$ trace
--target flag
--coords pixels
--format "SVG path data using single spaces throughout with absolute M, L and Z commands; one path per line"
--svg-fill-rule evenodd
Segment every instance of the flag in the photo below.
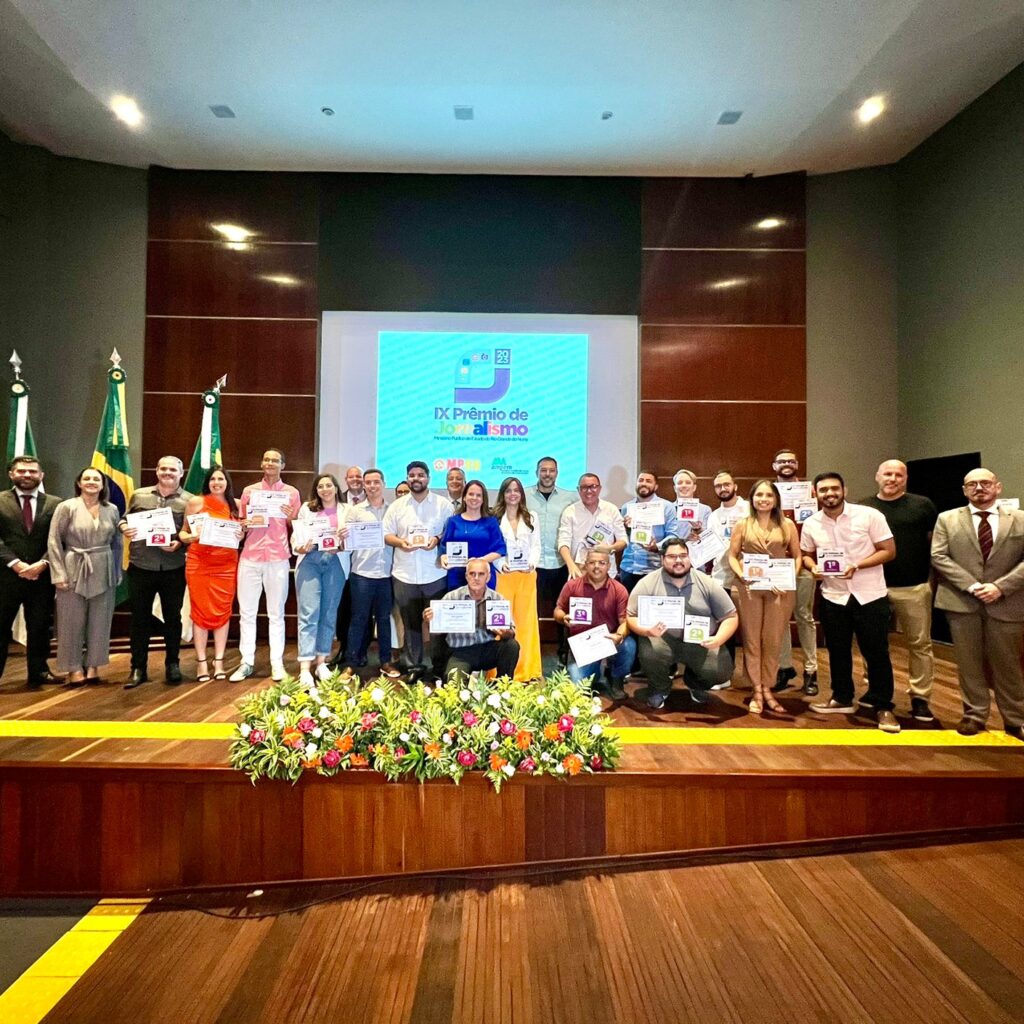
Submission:
M 213 465 L 223 465 L 219 416 L 220 391 L 226 386 L 226 375 L 218 380 L 213 387 L 204 392 L 202 396 L 203 406 L 199 438 L 183 485 L 185 490 L 193 494 L 199 494 L 206 474 Z
M 12 351 L 10 362 L 15 374 L 15 379 L 10 386 L 11 401 L 7 442 L 7 463 L 19 455 L 37 456 L 37 451 L 29 417 L 29 387 L 20 375 L 21 361 L 16 351 Z
M 134 490 L 127 424 L 125 385 L 126 373 L 120 366 L 120 357 L 115 348 L 111 357 L 112 367 L 107 371 L 108 389 L 100 429 L 91 463 L 91 467 L 103 473 L 107 480 L 110 494 L 110 501 L 115 504 L 123 516 Z M 124 545 L 125 565 L 127 565 L 128 546 Z

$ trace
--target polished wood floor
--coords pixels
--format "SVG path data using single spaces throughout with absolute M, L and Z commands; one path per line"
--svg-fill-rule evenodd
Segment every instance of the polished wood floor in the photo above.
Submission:
M 1019 913 L 1020 880 L 1024 875 L 1024 839 L 995 842 L 697 866 L 456 879 L 412 879 L 369 886 L 272 890 L 262 896 L 194 895 L 155 900 L 46 1018 L 47 1024 L 212 1024 L 323 1020 L 402 1024 L 635 1024 L 646 1021 L 685 1024 L 1015 1024 L 1024 1018 L 1024 916 Z

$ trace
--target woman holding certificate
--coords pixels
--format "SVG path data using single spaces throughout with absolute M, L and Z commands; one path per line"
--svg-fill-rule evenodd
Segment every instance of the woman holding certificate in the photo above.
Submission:
M 47 558 L 56 592 L 57 671 L 67 674 L 67 683 L 73 686 L 99 683 L 99 669 L 109 663 L 109 644 L 116 589 L 121 575 L 122 538 L 118 527 L 120 512 L 109 500 L 109 487 L 105 476 L 98 469 L 86 468 L 79 473 L 75 483 L 76 497 L 61 502 L 53 512 L 48 539 Z
M 212 632 L 214 640 L 214 680 L 228 679 L 223 664 L 227 642 L 230 617 L 235 597 L 239 543 L 245 528 L 239 519 L 238 503 L 229 474 L 221 466 L 212 466 L 205 476 L 199 494 L 190 499 L 185 509 L 185 523 L 178 538 L 188 546 L 185 569 L 193 626 L 193 642 L 197 660 L 197 680 L 202 683 L 210 680 L 207 658 L 208 637 Z
M 515 681 L 523 682 L 540 677 L 542 672 L 537 601 L 537 567 L 541 556 L 540 533 L 526 505 L 525 491 L 519 478 L 509 477 L 502 482 L 493 515 L 498 519 L 506 550 L 506 556 L 497 579 L 496 591 L 511 603 L 512 620 L 516 625 L 516 638 L 519 642 L 520 652 L 514 676 Z
M 494 589 L 496 582 L 495 563 L 506 554 L 506 546 L 498 521 L 490 512 L 487 492 L 481 480 L 472 480 L 466 485 L 461 502 L 456 511 L 446 522 L 439 546 L 441 550 L 440 565 L 447 570 L 447 584 L 449 591 L 467 585 L 465 567 L 468 559 L 482 559 L 490 564 L 490 575 L 488 586 Z
M 750 514 L 736 523 L 731 534 L 729 563 L 738 580 L 733 592 L 737 603 L 743 638 L 744 668 L 753 688 L 753 696 L 749 703 L 750 714 L 761 714 L 765 706 L 772 712 L 785 711 L 771 692 L 775 683 L 784 631 L 788 628 L 796 597 L 795 590 L 781 590 L 776 587 L 757 589 L 744 565 L 744 555 L 766 556 L 771 559 L 800 559 L 797 529 L 791 520 L 782 515 L 780 492 L 771 480 L 762 479 L 756 482 L 750 493 Z
M 332 474 L 320 474 L 314 481 L 308 502 L 303 504 L 293 525 L 292 550 L 298 557 L 295 574 L 298 615 L 298 635 L 300 682 L 310 687 L 314 682 L 311 666 L 315 658 L 317 679 L 330 677 L 331 671 L 326 664 L 331 655 L 338 611 L 346 580 L 342 559 L 343 544 L 339 536 L 339 529 L 344 523 L 345 511 L 338 503 L 340 485 Z

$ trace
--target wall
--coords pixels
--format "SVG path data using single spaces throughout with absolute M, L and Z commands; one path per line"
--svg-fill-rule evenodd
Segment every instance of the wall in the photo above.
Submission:
M 897 172 L 899 227 L 899 435 L 904 457 L 923 458 L 980 450 L 983 463 L 1002 477 L 1006 495 L 1024 497 L 1024 464 L 1020 456 L 1020 425 L 1024 412 L 1020 356 L 1024 332 L 1024 64 L 1002 80 L 898 164 Z
M 844 474 L 852 499 L 875 493 L 874 475 L 879 463 L 889 457 L 908 457 L 897 444 L 897 325 L 895 183 L 893 168 L 883 167 L 808 178 L 807 188 L 807 477 L 832 468 Z
M 119 349 L 128 378 L 129 435 L 134 467 L 140 468 L 146 255 L 147 177 L 146 171 L 53 156 L 43 149 L 15 144 L 0 134 L 0 332 L 2 379 L 10 379 L 6 362 L 13 347 L 23 359 L 23 373 L 31 388 L 30 415 L 40 457 L 46 466 L 49 491 L 69 495 L 75 472 L 91 459 L 106 393 L 106 373 L 112 348 Z M 8 403 L 5 396 L 0 420 L 5 440 Z

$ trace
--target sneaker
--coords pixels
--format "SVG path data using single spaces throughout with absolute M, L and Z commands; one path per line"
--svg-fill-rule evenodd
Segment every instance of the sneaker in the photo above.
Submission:
M 271 679 L 275 682 L 279 682 L 283 680 L 287 674 L 283 663 L 278 663 L 273 665 L 272 664 Z
M 229 678 L 229 682 L 240 682 L 252 676 L 253 672 L 253 666 L 244 662 L 243 661 Z
M 307 670 L 302 670 L 299 677 L 299 681 L 301 685 L 307 688 L 311 688 L 315 686 L 315 681 L 313 675 Z
M 838 714 L 853 715 L 855 710 L 853 705 L 847 705 L 841 704 L 833 699 L 823 703 L 814 703 L 810 705 L 810 709 L 814 712 L 820 714 Z
M 819 689 L 816 672 L 805 672 L 803 678 L 803 694 L 807 696 L 817 696 L 819 693 Z
M 985 731 L 985 726 L 971 718 L 964 717 L 958 725 L 956 730 L 958 734 L 965 736 L 973 736 Z
M 792 666 L 787 668 L 780 668 L 777 673 L 775 685 L 772 688 L 772 692 L 781 692 L 789 687 L 790 680 L 796 678 L 797 672 Z
M 333 673 L 326 663 L 322 663 L 316 668 L 315 675 L 317 679 L 323 682 L 328 680 L 332 677 Z
M 895 734 L 901 732 L 901 727 L 892 711 L 886 709 L 882 709 L 877 712 L 876 718 L 879 729 L 884 732 Z
M 710 689 L 714 691 L 719 691 L 729 689 L 731 688 L 732 684 L 731 680 L 726 680 L 726 681 L 713 685 Z
M 691 687 L 688 691 L 693 702 L 699 704 L 704 704 L 708 703 L 710 695 L 708 690 L 704 689 L 699 689 Z
M 666 693 L 656 692 L 651 692 L 646 699 L 647 706 L 653 710 L 661 710 L 665 705 L 667 698 Z
M 912 718 L 917 721 L 924 722 L 934 722 L 934 716 L 930 709 L 928 701 L 923 698 L 915 698 L 911 699 Z

